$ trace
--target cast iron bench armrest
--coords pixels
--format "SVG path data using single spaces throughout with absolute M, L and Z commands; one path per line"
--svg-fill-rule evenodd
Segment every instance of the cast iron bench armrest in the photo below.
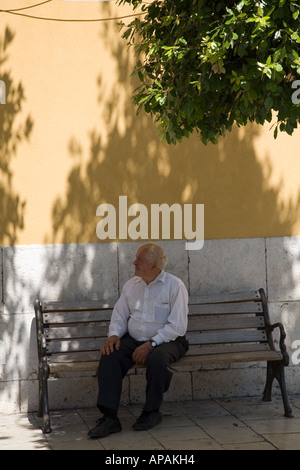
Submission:
M 36 323 L 37 333 L 37 341 L 38 351 L 40 362 L 42 357 L 46 356 L 46 338 L 43 331 L 44 331 L 43 321 L 41 307 L 41 303 L 37 300 L 36 299 L 35 306 Z
M 283 324 L 280 322 L 278 322 L 267 326 L 267 328 L 271 333 L 277 328 L 279 328 L 280 333 L 280 337 L 279 342 L 280 350 L 283 356 L 284 366 L 288 366 L 289 364 L 289 356 L 286 349 L 285 341 L 286 337 L 286 333 Z

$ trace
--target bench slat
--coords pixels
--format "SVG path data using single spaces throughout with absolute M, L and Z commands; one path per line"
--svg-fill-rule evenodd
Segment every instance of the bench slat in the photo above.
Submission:
M 94 361 L 96 362 L 88 362 L 66 363 L 51 363 L 51 373 L 54 374 L 62 373 L 67 372 L 80 372 L 93 371 L 96 373 L 98 366 L 99 362 Z
M 263 308 L 261 302 L 254 302 L 243 302 L 220 304 L 189 304 L 189 314 L 226 314 L 233 313 L 231 314 L 240 313 L 259 313 L 263 312 Z
M 115 306 L 116 300 L 83 300 L 79 301 L 66 301 L 68 302 L 60 301 L 46 301 L 42 302 L 42 311 L 46 312 L 47 311 L 51 312 L 52 311 L 58 311 L 79 310 L 83 310 L 81 311 L 97 309 L 95 310 L 106 309 L 108 308 L 111 309 Z
M 226 331 L 221 331 L 197 332 L 188 332 L 186 336 L 191 344 L 215 344 L 243 342 L 259 342 L 267 340 L 267 336 L 265 330 L 230 330 Z
M 99 338 L 90 338 L 88 339 L 78 339 L 53 341 L 49 341 L 46 347 L 47 353 L 53 354 L 51 353 L 78 351 L 89 351 L 93 350 L 95 351 L 99 350 L 100 343 Z
M 243 362 L 275 361 L 282 360 L 282 354 L 277 351 L 260 351 L 256 352 L 248 352 L 226 353 L 217 354 L 213 355 L 201 356 L 185 356 L 177 361 L 178 362 L 172 364 L 171 368 L 178 366 L 193 366 L 215 364 L 220 363 Z
M 61 352 L 55 353 L 54 353 L 50 356 L 49 357 L 49 364 L 62 362 L 65 363 L 90 362 L 99 362 L 100 359 L 100 355 L 99 346 L 97 350 L 89 351 L 80 351 L 60 353 Z
M 253 328 L 259 328 L 264 327 L 265 322 L 263 316 L 257 316 L 245 317 L 247 316 L 238 317 L 229 315 L 223 316 L 213 316 L 213 318 L 206 316 L 190 316 L 188 324 L 188 331 L 194 331 L 199 330 L 203 331 L 210 330 L 223 330 L 230 329 Z
M 101 337 L 107 337 L 109 321 L 104 322 L 91 322 L 86 324 L 82 323 L 76 324 L 72 324 L 72 323 L 67 326 L 57 326 L 45 329 L 46 340 L 61 339 L 78 338 Z
M 84 315 L 82 311 L 75 312 L 77 311 L 47 312 L 43 314 L 43 320 L 46 325 L 48 324 L 77 323 L 84 323 L 96 321 L 110 321 L 112 312 L 112 308 L 108 310 L 104 310 L 86 311 L 85 310 Z
M 249 301 L 256 301 L 261 299 L 260 292 L 258 291 L 247 291 L 243 292 L 234 293 L 236 292 L 204 295 L 190 297 L 189 302 L 191 304 L 199 304 L 222 303 L 230 302 Z
M 233 343 L 231 344 L 214 344 L 196 345 L 190 345 L 188 352 L 185 354 L 188 356 L 197 356 L 219 354 L 224 352 L 225 353 L 253 352 L 256 351 L 267 351 L 271 350 L 271 349 L 268 343 Z

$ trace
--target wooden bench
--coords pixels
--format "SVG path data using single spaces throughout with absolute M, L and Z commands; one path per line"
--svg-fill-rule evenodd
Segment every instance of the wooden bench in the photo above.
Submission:
M 286 336 L 283 325 L 279 323 L 271 325 L 269 317 L 267 300 L 264 289 L 252 292 L 231 293 L 191 298 L 189 302 L 189 316 L 187 336 L 191 347 L 186 356 L 172 364 L 172 368 L 191 367 L 196 370 L 204 365 L 267 361 L 267 374 L 263 397 L 263 401 L 271 401 L 271 391 L 274 378 L 278 380 L 281 390 L 285 416 L 291 417 L 292 413 L 285 385 L 284 367 L 288 365 L 289 359 L 284 342 Z M 43 432 L 51 433 L 47 381 L 50 374 L 58 375 L 65 372 L 96 371 L 98 366 L 100 356 L 99 347 L 106 337 L 114 302 L 87 301 L 73 302 L 41 302 L 37 300 L 35 304 L 39 366 L 39 416 L 43 416 Z M 272 333 L 275 328 L 279 329 L 279 337 L 280 352 L 275 349 Z

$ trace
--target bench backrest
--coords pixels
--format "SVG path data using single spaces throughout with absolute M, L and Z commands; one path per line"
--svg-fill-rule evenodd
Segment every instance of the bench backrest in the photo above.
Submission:
M 270 350 L 275 350 L 271 333 L 268 328 L 270 324 L 267 301 L 264 290 L 262 289 L 256 291 L 237 293 L 228 293 L 196 297 L 190 299 L 189 308 L 189 319 L 187 336 L 190 344 L 188 355 L 205 355 L 223 353 L 233 353 Z
M 270 324 L 266 299 L 264 291 L 262 290 L 240 293 L 232 293 L 194 297 L 189 300 L 189 316 L 187 336 L 190 344 L 188 355 L 204 355 L 225 352 L 253 351 L 267 349 L 274 349 L 271 336 L 266 327 Z M 38 341 L 43 338 L 40 354 L 51 357 L 51 362 L 80 362 L 97 361 L 99 357 L 99 346 L 106 338 L 114 302 L 85 301 L 77 302 L 45 302 L 41 303 L 37 301 L 35 305 L 37 324 Z

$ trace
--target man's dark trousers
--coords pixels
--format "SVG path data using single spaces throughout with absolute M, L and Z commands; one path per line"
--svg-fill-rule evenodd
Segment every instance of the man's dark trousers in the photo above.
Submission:
M 132 357 L 134 350 L 143 343 L 135 340 L 128 333 L 120 339 L 120 347 L 118 351 L 114 350 L 110 355 L 105 355 L 101 356 L 98 373 L 98 383 L 99 389 L 97 405 L 101 412 L 105 414 L 106 410 L 118 411 L 122 389 L 122 381 L 129 370 L 134 364 Z M 172 378 L 172 374 L 168 369 L 169 365 L 184 355 L 188 349 L 188 342 L 184 336 L 178 338 L 174 341 L 163 343 L 155 348 L 148 356 L 146 362 L 146 401 L 144 407 L 144 411 L 150 411 L 159 410 L 161 404 L 163 399 L 163 395 L 168 389 Z

